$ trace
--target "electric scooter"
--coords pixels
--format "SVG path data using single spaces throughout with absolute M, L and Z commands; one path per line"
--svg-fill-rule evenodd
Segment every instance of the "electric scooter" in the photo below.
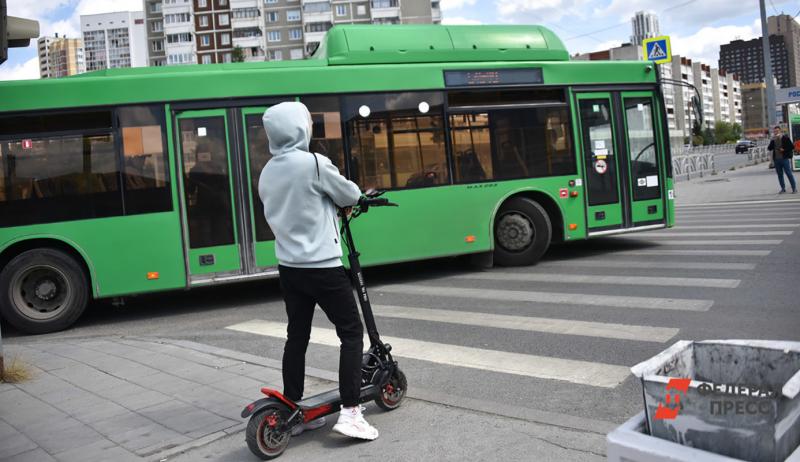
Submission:
M 362 271 L 350 228 L 350 221 L 367 212 L 370 207 L 383 206 L 397 206 L 384 198 L 377 197 L 384 193 L 380 192 L 363 197 L 349 215 L 341 209 L 341 234 L 348 251 L 351 280 L 358 297 L 370 343 L 368 351 L 362 357 L 362 373 L 359 403 L 374 401 L 381 408 L 388 411 L 398 408 L 406 395 L 407 385 L 406 378 L 391 354 L 391 345 L 382 342 L 378 333 Z M 250 417 L 246 431 L 246 442 L 251 451 L 262 460 L 274 459 L 282 454 L 289 444 L 292 429 L 296 426 L 339 411 L 341 400 L 338 388 L 294 402 L 275 390 L 264 387 L 260 391 L 267 396 L 247 405 L 240 415 L 244 418 Z

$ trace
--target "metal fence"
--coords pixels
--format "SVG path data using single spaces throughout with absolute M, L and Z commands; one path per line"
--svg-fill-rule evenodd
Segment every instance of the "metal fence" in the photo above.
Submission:
M 681 154 L 673 155 L 672 159 L 673 177 L 675 181 L 681 181 L 688 180 L 693 178 L 706 176 L 714 173 L 714 157 L 715 153 L 711 152 L 699 153 Z

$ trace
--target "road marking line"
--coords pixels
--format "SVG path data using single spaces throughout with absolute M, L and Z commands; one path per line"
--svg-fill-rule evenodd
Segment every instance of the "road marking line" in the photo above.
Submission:
M 656 342 L 666 342 L 679 333 L 679 328 L 669 328 L 583 321 L 563 319 L 496 314 L 456 310 L 446 310 L 387 305 L 378 305 L 373 306 L 376 316 L 425 321 L 515 330 L 616 339 Z
M 790 223 L 785 224 L 762 224 L 728 225 L 706 225 L 702 226 L 698 225 L 690 225 L 686 226 L 682 225 L 677 225 L 673 228 L 669 228 L 674 230 L 689 229 L 736 229 L 759 228 L 785 228 L 794 227 L 792 228 L 800 227 L 800 224 Z
M 775 204 L 783 203 L 800 202 L 800 199 L 776 199 L 772 200 L 744 201 L 717 202 L 698 204 L 683 204 L 675 207 L 678 209 L 685 208 L 706 207 L 723 206 L 738 205 Z
M 680 213 L 675 214 L 678 217 L 722 217 L 726 216 L 735 217 L 742 217 L 743 215 L 747 217 L 773 217 L 777 218 L 790 217 L 794 217 L 800 214 L 800 209 L 793 209 L 785 211 L 771 210 L 764 210 L 756 212 L 745 210 L 740 211 L 726 210 L 715 210 L 702 212 Z
M 584 258 L 572 260 L 542 261 L 535 268 L 546 268 L 551 266 L 564 267 L 631 268 L 660 269 L 692 269 L 715 270 L 754 270 L 757 265 L 749 263 L 717 263 L 695 262 L 658 261 L 616 260 L 607 260 L 605 256 L 603 260 L 588 260 Z
M 741 281 L 736 279 L 694 278 L 664 277 L 630 276 L 597 275 L 585 274 L 532 273 L 521 273 L 493 271 L 472 273 L 450 276 L 450 278 L 476 280 L 511 281 L 539 282 L 548 283 L 591 284 L 616 285 L 636 285 L 659 286 L 686 287 L 726 288 L 737 288 Z
M 655 249 L 647 249 L 643 250 L 625 250 L 615 251 L 614 254 L 624 255 L 651 256 L 740 256 L 767 256 L 772 252 L 769 250 L 677 250 Z
M 592 362 L 483 349 L 402 338 L 381 336 L 383 341 L 392 345 L 392 354 L 396 356 L 441 364 L 545 379 L 560 380 L 580 384 L 606 388 L 616 387 L 630 375 L 629 367 Z M 225 327 L 230 330 L 284 339 L 286 338 L 286 324 L 262 320 L 253 320 Z M 340 347 L 340 341 L 333 329 L 314 327 L 311 332 L 311 343 L 335 347 Z M 365 336 L 365 344 L 369 343 Z
M 742 231 L 720 232 L 695 232 L 691 231 L 687 232 L 683 232 L 678 228 L 677 228 L 670 232 L 651 232 L 647 233 L 648 236 L 671 237 L 682 237 L 689 236 L 698 237 L 707 236 L 711 237 L 734 236 L 788 236 L 793 234 L 793 231 Z
M 717 246 L 726 245 L 776 245 L 781 244 L 784 240 L 770 240 L 766 239 L 760 240 L 669 240 L 667 239 L 661 240 L 656 235 L 655 237 L 659 245 L 713 245 Z
M 435 286 L 408 284 L 393 284 L 372 289 L 377 293 L 392 293 L 444 297 L 451 297 L 499 301 L 509 301 L 560 304 L 571 306 L 600 306 L 622 308 L 667 310 L 690 311 L 708 311 L 713 305 L 713 300 L 623 296 L 600 295 L 592 294 L 486 289 Z

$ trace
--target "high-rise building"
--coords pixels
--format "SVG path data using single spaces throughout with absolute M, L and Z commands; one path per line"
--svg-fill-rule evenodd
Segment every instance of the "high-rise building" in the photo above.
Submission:
M 441 17 L 438 0 L 201 0 L 143 0 L 147 24 L 147 47 L 150 65 L 194 63 L 206 64 L 232 61 L 238 57 L 246 61 L 301 59 L 313 53 L 326 33 L 333 25 L 359 23 L 440 23 Z
M 768 17 L 768 33 L 771 35 L 783 36 L 786 49 L 786 70 L 788 74 L 788 87 L 800 86 L 800 23 L 790 15 L 781 15 Z
M 91 71 L 109 68 L 132 67 L 147 66 L 146 38 L 144 12 L 119 12 L 88 15 L 81 15 L 80 19 L 84 45 L 87 71 Z
M 82 73 L 86 71 L 85 63 L 83 43 L 82 39 L 69 39 L 65 37 L 59 37 L 57 33 L 52 37 L 40 37 L 38 41 L 38 50 L 40 65 L 40 74 L 41 78 L 57 78 Z
M 766 84 L 762 82 L 756 83 L 742 84 L 743 116 L 743 127 L 744 131 L 747 136 L 762 136 L 765 132 L 769 133 L 767 114 Z
M 631 43 L 641 46 L 644 39 L 660 36 L 660 32 L 658 19 L 656 15 L 651 13 L 647 13 L 643 11 L 638 11 L 631 20 L 632 26 L 632 30 Z
M 721 45 L 720 50 L 719 67 L 729 73 L 739 75 L 743 83 L 756 83 L 764 81 L 764 65 L 762 45 L 762 37 L 746 41 L 742 40 L 735 40 L 727 44 Z M 782 87 L 792 86 L 788 70 L 789 66 L 787 50 L 783 35 L 770 35 L 770 48 L 773 73 L 778 83 Z

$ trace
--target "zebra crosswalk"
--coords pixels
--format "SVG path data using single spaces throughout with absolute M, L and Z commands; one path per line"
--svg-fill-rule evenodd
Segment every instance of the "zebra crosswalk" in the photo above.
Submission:
M 671 229 L 602 239 L 584 244 L 580 249 L 566 245 L 552 252 L 536 266 L 521 268 L 498 268 L 488 271 L 437 271 L 433 277 L 390 279 L 369 287 L 379 325 L 394 322 L 408 327 L 399 337 L 382 331 L 397 357 L 415 360 L 407 368 L 406 375 L 430 377 L 426 364 L 471 370 L 478 374 L 499 374 L 601 389 L 615 389 L 630 377 L 630 367 L 682 337 L 681 316 L 700 321 L 713 318 L 719 300 L 736 296 L 752 272 L 784 241 L 794 239 L 800 224 L 800 203 L 774 201 L 689 207 L 677 209 L 677 225 Z M 271 338 L 278 342 L 286 336 L 286 321 L 277 316 L 271 319 L 255 319 L 227 326 L 232 331 Z M 322 321 L 312 331 L 311 344 L 333 350 L 340 345 L 336 333 Z M 625 354 L 604 353 L 625 349 Z

